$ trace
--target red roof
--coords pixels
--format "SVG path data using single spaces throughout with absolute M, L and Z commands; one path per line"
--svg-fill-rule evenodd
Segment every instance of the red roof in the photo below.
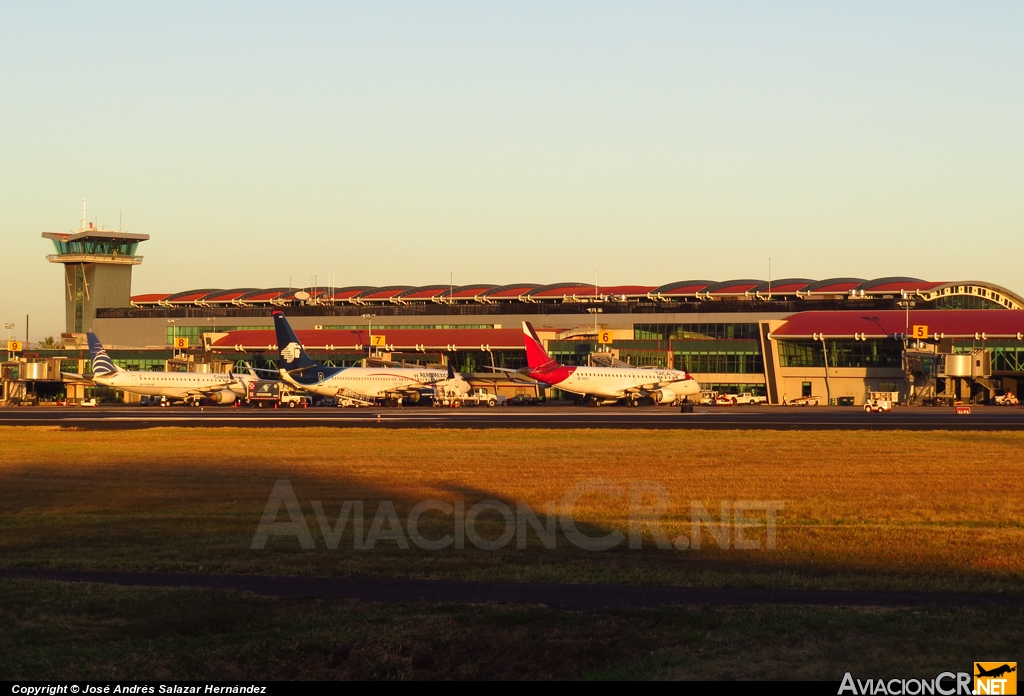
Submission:
M 205 301 L 210 302 L 229 302 L 246 294 L 252 291 L 246 290 L 236 291 L 211 295 L 207 297 Z
M 290 299 L 294 296 L 294 290 L 287 290 L 283 291 L 279 290 L 275 290 L 251 295 L 246 298 L 247 301 L 268 301 L 280 297 L 286 297 Z
M 475 287 L 459 289 L 456 289 L 452 295 L 455 298 L 474 298 L 483 295 L 489 290 L 493 289 L 493 286 L 484 286 L 482 287 Z
M 556 287 L 538 288 L 528 293 L 531 298 L 574 296 L 575 295 L 579 297 L 595 296 L 595 288 L 593 285 L 579 284 L 567 284 Z
M 823 334 L 829 338 L 852 338 L 856 333 L 875 338 L 901 335 L 907 331 L 907 313 L 899 310 L 867 311 L 846 310 L 823 312 L 803 312 L 790 316 L 784 325 L 772 332 L 773 337 L 782 338 L 810 337 L 814 334 Z M 983 310 L 911 310 L 909 314 L 909 326 L 926 325 L 930 336 L 938 333 L 948 337 L 974 338 L 976 334 L 984 334 L 987 338 L 1014 337 L 1024 333 L 1024 310 L 987 309 Z
M 738 294 L 743 294 L 749 291 L 753 291 L 758 287 L 758 283 L 746 283 L 744 284 L 739 284 L 726 287 L 711 291 L 711 295 Z
M 447 295 L 449 291 L 449 288 L 433 288 L 431 289 L 418 290 L 411 292 L 406 291 L 402 296 L 403 299 L 430 299 L 438 296 Z
M 697 292 L 702 292 L 711 285 L 707 283 L 698 283 L 700 284 L 695 284 L 677 287 L 670 290 L 660 292 L 663 295 L 682 295 L 693 294 Z
M 192 302 L 205 297 L 211 293 L 203 291 L 201 292 L 197 292 L 176 297 L 171 301 L 175 303 L 181 303 Z
M 426 286 L 395 285 L 383 287 L 301 288 L 292 289 L 276 288 L 253 290 L 241 296 L 234 295 L 237 289 L 196 289 L 168 295 L 154 294 L 140 295 L 132 298 L 135 303 L 148 304 L 164 301 L 184 305 L 199 300 L 207 302 L 226 302 L 236 299 L 255 304 L 272 304 L 274 300 L 292 300 L 296 291 L 304 291 L 317 300 L 384 304 L 398 300 L 423 303 L 448 295 L 451 289 L 439 283 Z M 850 277 L 838 277 L 815 281 L 803 278 L 780 278 L 771 288 L 772 294 L 787 295 L 808 293 L 813 297 L 833 295 L 844 296 L 855 290 L 858 297 L 898 294 L 902 292 L 951 294 L 942 290 L 946 287 L 966 286 L 975 290 L 965 292 L 963 287 L 956 289 L 952 294 L 966 294 L 984 297 L 999 296 L 998 302 L 1005 304 L 1004 297 L 1016 305 L 1024 305 L 1024 298 L 1004 288 L 980 281 L 937 282 L 908 277 L 887 277 L 870 280 Z M 691 278 L 654 287 L 639 285 L 600 286 L 596 291 L 597 295 L 633 298 L 660 295 L 664 301 L 713 295 L 721 299 L 757 292 L 767 295 L 768 283 L 762 280 L 743 278 L 718 281 Z M 478 284 L 453 288 L 452 300 L 463 303 L 479 300 L 517 300 L 528 297 L 529 301 L 552 302 L 583 300 L 596 294 L 593 285 L 576 281 L 550 284 L 512 283 L 501 286 Z
M 359 299 L 363 300 L 372 299 L 389 299 L 394 297 L 409 289 L 409 287 L 402 286 L 404 287 L 400 287 L 381 289 L 372 289 L 364 294 L 359 295 Z
M 599 286 L 599 294 L 606 295 L 646 296 L 649 293 L 655 290 L 657 286 L 621 285 L 623 286 Z
M 533 290 L 537 287 L 533 285 L 524 285 L 520 286 L 516 286 L 499 290 L 492 290 L 484 292 L 487 298 L 517 298 L 522 295 L 528 294 L 532 290 Z
M 789 283 L 781 285 L 771 285 L 771 293 L 794 293 L 799 290 L 802 290 L 810 284 L 805 282 L 801 282 L 799 283 Z M 767 288 L 762 292 L 767 294 Z
M 859 281 L 848 281 L 846 282 L 841 282 L 817 288 L 811 291 L 816 294 L 823 293 L 846 293 L 855 288 L 860 287 L 863 283 Z
M 337 300 L 348 300 L 367 290 L 364 288 L 349 288 L 351 289 L 339 290 L 334 291 L 330 296 Z
M 392 329 L 381 327 L 373 331 L 374 335 L 384 335 L 387 343 L 399 349 L 410 349 L 421 344 L 428 350 L 436 349 L 445 350 L 451 344 L 461 349 L 478 350 L 481 345 L 488 345 L 492 348 L 523 348 L 523 335 L 521 329 Z M 297 330 L 296 334 L 304 346 L 312 350 L 322 349 L 326 346 L 332 346 L 336 349 L 354 349 L 356 345 L 366 346 L 368 342 L 368 331 L 354 330 Z M 231 331 L 213 344 L 214 348 L 229 349 L 239 346 L 261 350 L 276 350 L 270 347 L 276 345 L 276 335 L 273 329 Z
M 869 293 L 898 293 L 903 291 L 912 292 L 920 291 L 925 292 L 940 286 L 947 285 L 946 282 L 908 281 L 900 281 L 871 286 L 866 286 L 865 291 Z

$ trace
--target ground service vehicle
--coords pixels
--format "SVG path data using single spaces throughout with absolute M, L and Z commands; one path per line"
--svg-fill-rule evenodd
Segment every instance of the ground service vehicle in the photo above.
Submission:
M 890 392 L 870 392 L 868 400 L 864 403 L 864 411 L 874 413 L 891 412 L 893 405 Z
M 818 406 L 821 402 L 821 397 L 813 396 L 809 396 L 805 397 L 799 397 L 794 399 L 789 402 L 789 405 L 796 406 Z
M 744 392 L 739 394 L 724 394 L 717 397 L 715 403 L 719 405 L 758 405 L 767 403 L 767 398 L 763 396 L 759 396 L 749 392 Z
M 486 388 L 474 388 L 467 395 L 455 390 L 437 387 L 433 400 L 433 406 L 459 407 L 464 406 L 483 406 L 492 407 L 506 404 L 506 396 L 493 394 Z
M 505 400 L 503 405 L 508 406 L 527 406 L 538 405 L 542 403 L 541 399 L 538 398 L 529 394 L 519 393 L 512 397 Z
M 280 402 L 281 406 L 286 406 L 291 408 L 300 407 L 309 407 L 311 404 L 311 399 L 309 396 L 292 393 L 283 393 L 280 398 Z
M 97 407 L 98 403 L 95 398 L 89 398 L 91 399 L 86 399 L 82 401 L 80 405 L 83 407 Z
M 248 386 L 247 401 L 250 406 L 261 408 L 283 406 L 292 408 L 299 407 L 308 407 L 312 401 L 310 396 L 296 393 L 286 384 L 277 380 L 260 380 L 250 382 Z
M 712 391 L 708 390 L 706 391 L 702 391 L 700 396 L 699 403 L 703 405 L 713 405 L 720 394 L 716 391 Z
M 1011 392 L 1005 392 L 1007 393 L 995 397 L 994 401 L 996 405 L 1015 406 L 1019 405 L 1019 399 Z

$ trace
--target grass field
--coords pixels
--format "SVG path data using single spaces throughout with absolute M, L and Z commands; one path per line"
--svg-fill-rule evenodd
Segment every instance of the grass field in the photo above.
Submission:
M 5 429 L 0 469 L 0 562 L 2 566 L 288 574 L 348 574 L 607 582 L 1020 592 L 1024 589 L 1024 433 L 545 431 L 156 429 L 133 432 L 72 432 L 53 429 Z M 661 522 L 670 540 L 690 530 L 690 501 L 699 501 L 715 516 L 722 500 L 781 500 L 775 550 L 720 549 L 706 535 L 701 549 L 659 550 L 648 537 L 642 550 L 583 551 L 559 538 L 555 550 L 544 549 L 533 535 L 526 550 L 511 544 L 498 551 L 400 549 L 394 541 L 379 541 L 372 550 L 353 550 L 350 524 L 336 550 L 327 549 L 310 501 L 320 501 L 332 525 L 345 500 L 365 500 L 366 528 L 380 500 L 393 500 L 402 521 L 411 507 L 423 499 L 524 501 L 540 512 L 547 501 L 560 501 L 574 482 L 602 479 L 628 488 L 630 480 L 654 481 L 668 489 L 670 505 Z M 263 551 L 249 548 L 274 481 L 290 479 L 317 548 L 303 551 L 294 537 L 271 538 Z M 628 529 L 628 500 L 588 494 L 578 502 L 576 518 L 591 535 Z M 452 531 L 452 519 L 435 514 L 422 518 L 423 535 L 435 538 Z M 493 515 L 483 515 L 480 530 L 495 537 L 503 527 Z M 747 533 L 764 542 L 763 524 Z
M 704 585 L 1024 592 L 1022 433 L 516 431 L 167 429 L 109 433 L 17 428 L 0 430 L 0 567 L 436 577 Z M 464 678 L 626 677 L 836 679 L 846 671 L 867 675 L 929 676 L 943 670 L 967 670 L 974 659 L 1011 659 L 1024 640 L 1022 610 L 864 609 L 767 607 L 565 611 L 536 606 L 395 604 L 277 599 L 227 591 L 135 588 L 0 579 L 0 673 L 7 678 L 59 679 Z M 372 550 L 355 550 L 350 523 L 334 551 L 326 546 L 311 500 L 333 521 L 345 500 L 364 500 L 367 528 L 379 501 L 392 501 L 401 520 L 419 500 L 527 502 L 536 512 L 562 498 L 575 482 L 598 478 L 628 490 L 631 481 L 653 481 L 670 495 L 661 523 L 670 540 L 691 530 L 691 500 L 717 515 L 721 501 L 780 500 L 775 550 L 719 549 L 706 534 L 700 549 L 658 549 L 648 534 L 642 549 L 580 550 L 560 535 L 553 551 L 531 535 L 527 548 L 425 550 L 380 540 Z M 249 548 L 272 487 L 277 480 L 290 480 L 315 547 L 304 551 L 294 537 L 272 537 L 262 551 Z M 574 518 L 589 535 L 628 530 L 628 496 L 587 495 L 579 500 Z M 451 516 L 423 516 L 423 535 L 432 539 L 455 530 Z M 494 538 L 504 527 L 493 514 L 480 516 L 482 536 Z M 753 525 L 746 534 L 765 543 L 765 525 Z
M 0 674 L 6 679 L 193 679 L 197 680 L 328 679 L 472 679 L 621 678 L 839 680 L 847 670 L 858 676 L 931 677 L 945 670 L 968 671 L 978 659 L 1014 659 L 1024 641 L 1024 613 L 1020 610 L 906 610 L 772 607 L 734 608 L 680 608 L 649 610 L 554 611 L 541 606 L 389 605 L 314 600 L 284 600 L 223 591 L 126 588 L 99 585 L 0 580 Z

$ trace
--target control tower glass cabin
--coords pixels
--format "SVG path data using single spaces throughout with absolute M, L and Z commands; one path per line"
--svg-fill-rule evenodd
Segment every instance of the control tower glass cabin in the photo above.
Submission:
M 46 256 L 49 262 L 64 264 L 66 315 L 66 333 L 79 334 L 90 331 L 98 308 L 130 307 L 132 266 L 142 263 L 142 256 L 135 255 L 139 243 L 150 238 L 146 235 L 94 228 L 93 223 L 83 223 L 83 228 L 75 233 L 43 233 L 42 237 L 52 240 L 57 253 Z

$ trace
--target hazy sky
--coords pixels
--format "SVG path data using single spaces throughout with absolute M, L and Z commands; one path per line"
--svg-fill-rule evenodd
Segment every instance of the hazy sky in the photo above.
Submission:
M 98 222 L 148 234 L 134 278 L 134 293 L 213 287 L 300 285 L 335 274 L 338 286 L 445 283 L 453 271 L 455 283 L 593 281 L 595 260 L 603 283 L 657 284 L 687 278 L 766 278 L 769 256 L 774 278 L 908 275 L 937 280 L 979 278 L 1024 291 L 1024 2 L 821 3 L 588 2 L 139 3 L 0 3 L 0 320 L 22 322 L 31 312 L 34 339 L 63 330 L 62 273 L 42 258 L 52 250 L 39 233 L 77 228 L 81 197 Z

